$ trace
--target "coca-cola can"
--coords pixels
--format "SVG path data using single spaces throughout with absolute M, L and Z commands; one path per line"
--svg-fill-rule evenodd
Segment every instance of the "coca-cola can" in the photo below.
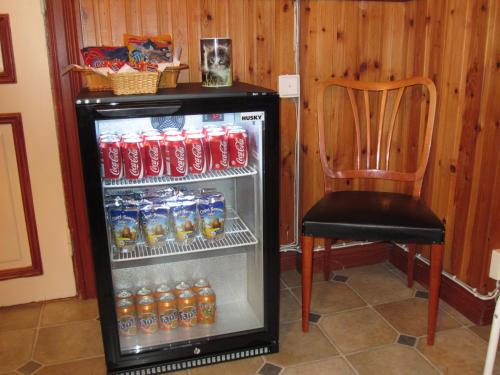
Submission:
M 141 137 L 131 137 L 123 139 L 121 143 L 121 147 L 124 169 L 124 177 L 127 179 L 138 179 L 142 178 L 144 173 L 143 150 L 143 145 Z
M 204 127 L 203 129 L 203 133 L 206 135 L 210 134 L 208 133 L 221 132 L 225 132 L 225 130 L 223 127 L 219 126 L 211 126 L 207 127 Z
M 228 131 L 228 142 L 229 164 L 231 167 L 240 168 L 248 166 L 248 136 L 245 129 L 239 128 L 234 128 Z
M 164 150 L 165 146 L 163 137 L 159 135 L 151 135 L 145 137 L 144 144 L 144 175 L 148 177 L 152 177 L 161 176 L 164 174 L 165 154 Z
M 100 140 L 99 145 L 103 167 L 103 177 L 106 179 L 117 179 L 122 178 L 123 166 L 120 143 L 119 137 L 115 136 L 108 135 Z
M 181 135 L 176 135 L 172 136 L 167 136 L 165 139 L 165 148 L 167 157 L 166 160 L 166 169 L 167 175 L 174 177 L 182 177 L 187 175 L 188 167 L 185 138 Z
M 206 172 L 206 166 L 207 162 L 205 146 L 205 136 L 201 133 L 196 134 L 188 134 L 186 138 L 186 149 L 187 153 L 188 169 L 190 174 L 198 174 Z
M 141 135 L 144 140 L 148 137 L 153 136 L 161 136 L 161 134 L 158 130 L 154 129 L 149 130 L 143 131 Z
M 201 134 L 203 133 L 203 129 L 199 128 L 184 128 L 181 133 L 182 135 L 186 137 L 191 134 Z
M 210 156 L 209 161 L 209 170 L 223 170 L 227 169 L 229 164 L 228 160 L 227 137 L 224 131 L 220 131 L 216 132 L 209 132 L 206 138 L 208 146 Z
M 164 137 L 179 135 L 182 135 L 182 133 L 179 129 L 175 128 L 166 128 L 163 132 Z

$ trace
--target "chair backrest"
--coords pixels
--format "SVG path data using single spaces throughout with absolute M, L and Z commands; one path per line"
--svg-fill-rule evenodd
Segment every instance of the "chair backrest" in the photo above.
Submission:
M 412 196 L 420 196 L 422 182 L 429 158 L 436 108 L 436 89 L 434 84 L 430 79 L 422 77 L 414 77 L 405 80 L 382 82 L 367 82 L 335 78 L 320 82 L 317 101 L 318 105 L 318 123 L 319 149 L 323 172 L 325 176 L 325 182 L 329 179 L 376 179 L 400 181 L 413 183 Z M 419 123 L 426 124 L 423 133 L 423 144 L 417 157 L 417 163 L 415 172 L 390 170 L 391 149 L 394 131 L 397 124 L 396 119 L 403 95 L 406 89 L 412 86 L 426 87 L 428 92 L 427 103 L 427 112 Z M 325 94 L 333 85 L 346 89 L 353 115 L 354 135 L 356 152 L 354 156 L 354 165 L 352 169 L 340 170 L 333 170 L 328 163 L 325 142 Z M 376 123 L 371 125 L 370 104 L 370 95 L 374 91 L 380 96 L 380 107 L 376 114 Z M 386 109 L 389 92 L 391 92 L 391 97 L 395 97 L 391 112 L 386 114 Z M 363 132 L 360 113 L 363 114 L 365 126 Z M 342 126 L 351 125 L 342 122 Z M 420 126 L 420 124 L 411 124 L 411 126 Z M 326 183 L 325 190 L 329 190 Z M 401 126 L 409 126 L 407 123 Z

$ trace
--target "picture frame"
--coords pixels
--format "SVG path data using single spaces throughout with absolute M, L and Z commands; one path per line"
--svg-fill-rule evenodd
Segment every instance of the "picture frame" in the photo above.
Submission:
M 12 42 L 10 25 L 9 18 L 9 14 L 0 14 L 0 84 L 13 83 L 17 83 L 16 75 Z

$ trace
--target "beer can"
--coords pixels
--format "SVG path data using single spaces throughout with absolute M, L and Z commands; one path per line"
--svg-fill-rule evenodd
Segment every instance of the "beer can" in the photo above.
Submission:
M 205 287 L 200 290 L 197 295 L 197 315 L 198 323 L 203 324 L 212 324 L 215 322 L 216 302 L 216 296 L 213 290 L 209 287 Z
M 99 147 L 101 155 L 101 159 L 103 164 L 103 177 L 106 179 L 118 179 L 122 177 L 123 167 L 123 162 L 121 150 L 121 146 L 120 141 L 118 136 L 111 135 L 107 136 L 103 136 L 99 142 Z
M 228 146 L 229 159 L 229 163 L 230 167 L 236 168 L 240 168 L 248 166 L 248 137 L 247 132 L 243 129 L 239 128 L 234 128 L 229 130 L 227 138 Z
M 209 132 L 207 135 L 207 143 L 210 155 L 209 170 L 224 170 L 228 168 L 228 158 L 227 139 L 226 135 L 224 131 L 219 131 L 215 132 Z
M 159 135 L 150 135 L 145 137 L 144 142 L 144 172 L 145 176 L 149 177 L 153 177 L 162 176 L 164 173 L 165 156 L 164 153 L 165 146 L 163 137 Z
M 187 155 L 188 169 L 190 174 L 196 174 L 205 173 L 206 171 L 207 158 L 206 157 L 205 136 L 201 133 L 193 134 L 188 134 L 186 138 L 186 147 Z
M 139 137 L 130 137 L 122 140 L 121 144 L 121 148 L 124 167 L 124 177 L 127 179 L 139 179 L 143 177 L 144 170 L 143 159 L 143 148 L 142 139 Z
M 199 278 L 195 280 L 192 289 L 193 291 L 198 294 L 201 289 L 208 287 L 210 287 L 210 285 L 207 279 L 203 278 Z
M 135 305 L 132 300 L 128 299 L 121 299 L 117 301 L 116 305 L 117 323 L 118 327 L 119 335 L 124 336 L 131 336 L 136 335 L 137 331 L 136 318 L 136 309 Z
M 188 289 L 183 291 L 179 296 L 177 300 L 179 323 L 179 327 L 192 327 L 196 325 L 197 323 L 196 297 L 192 290 Z
M 175 295 L 171 292 L 166 292 L 160 296 L 157 302 L 157 306 L 159 323 L 159 328 L 162 330 L 172 330 L 178 327 L 178 316 L 177 303 Z
M 137 305 L 137 317 L 139 332 L 147 334 L 155 333 L 158 329 L 158 322 L 156 309 L 156 305 L 153 298 L 149 296 L 139 298 Z
M 173 136 L 167 136 L 165 139 L 166 161 L 166 169 L 167 175 L 174 177 L 182 177 L 186 176 L 188 170 L 186 150 L 185 137 L 178 135 Z

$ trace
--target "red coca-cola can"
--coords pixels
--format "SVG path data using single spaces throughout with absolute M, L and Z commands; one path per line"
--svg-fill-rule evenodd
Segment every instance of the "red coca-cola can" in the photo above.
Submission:
M 185 138 L 181 135 L 176 135 L 172 136 L 167 136 L 165 140 L 165 148 L 167 157 L 166 160 L 166 169 L 167 175 L 174 177 L 182 177 L 187 175 L 188 165 Z
M 228 142 L 229 164 L 231 167 L 240 168 L 248 166 L 248 136 L 245 130 L 241 128 L 234 128 L 229 130 L 228 137 Z
M 109 135 L 102 137 L 99 143 L 100 152 L 103 165 L 103 177 L 106 179 L 118 179 L 122 177 L 123 165 L 121 151 L 120 141 L 118 136 L 113 136 Z
M 144 173 L 143 150 L 143 145 L 141 137 L 131 137 L 123 139 L 121 143 L 121 147 L 124 169 L 124 177 L 127 179 L 138 179 L 142 178 Z
M 182 135 L 181 131 L 179 129 L 175 128 L 166 128 L 163 132 L 163 134 L 165 137 L 178 135 Z
M 145 137 L 144 144 L 144 175 L 148 177 L 162 176 L 164 174 L 165 154 L 164 150 L 165 146 L 163 137 L 159 135 L 151 135 Z
M 182 135 L 186 137 L 191 134 L 201 134 L 203 133 L 203 129 L 199 128 L 184 128 L 181 133 Z
M 224 131 L 217 132 L 209 132 L 206 138 L 208 146 L 210 156 L 209 161 L 209 170 L 224 170 L 228 168 L 228 156 L 227 141 L 227 137 Z
M 206 135 L 210 134 L 209 133 L 225 131 L 225 130 L 223 127 L 219 126 L 210 126 L 208 127 L 204 127 L 203 129 L 203 133 Z
M 161 134 L 158 130 L 154 129 L 151 130 L 143 131 L 141 135 L 144 140 L 148 137 L 153 136 L 161 136 Z
M 206 172 L 207 158 L 205 146 L 205 136 L 201 133 L 196 134 L 188 134 L 186 138 L 186 146 L 188 165 L 188 169 L 190 174 L 198 174 Z

